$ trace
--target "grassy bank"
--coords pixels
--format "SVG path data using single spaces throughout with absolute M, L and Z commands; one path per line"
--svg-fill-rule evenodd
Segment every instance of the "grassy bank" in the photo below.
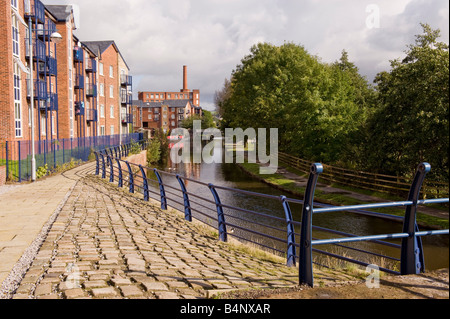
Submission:
M 237 164 L 243 171 L 252 176 L 269 185 L 285 192 L 289 194 L 303 198 L 305 191 L 305 187 L 299 187 L 294 181 L 287 178 L 281 174 L 277 173 L 269 175 L 264 175 L 259 173 L 260 166 L 258 164 L 244 163 L 245 164 Z M 314 197 L 316 202 L 338 206 L 347 205 L 355 205 L 364 204 L 368 203 L 340 193 L 326 193 L 317 188 Z M 449 220 L 429 215 L 419 212 L 417 215 L 417 221 L 420 226 L 433 229 L 449 229 Z M 398 216 L 404 216 L 405 212 L 405 208 L 385 208 L 383 209 L 377 209 L 373 211 Z M 381 198 L 383 201 L 394 200 L 398 200 L 398 198 L 388 198 L 384 193 L 384 196 L 378 196 L 375 194 L 368 194 L 365 192 L 366 195 L 376 196 Z M 358 192 L 358 190 L 354 190 L 346 186 L 345 190 L 353 192 Z M 297 173 L 296 170 L 287 169 L 293 173 Z

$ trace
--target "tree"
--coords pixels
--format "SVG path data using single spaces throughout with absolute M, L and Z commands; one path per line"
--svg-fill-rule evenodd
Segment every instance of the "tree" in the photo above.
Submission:
M 311 55 L 301 46 L 289 43 L 277 47 L 267 43 L 261 43 L 251 48 L 251 54 L 245 57 L 233 72 L 230 88 L 226 90 L 231 95 L 221 103 L 223 121 L 228 127 L 245 129 L 250 127 L 257 128 L 278 128 L 280 149 L 287 152 L 313 161 L 334 162 L 342 157 L 342 145 L 357 128 L 362 112 L 355 102 L 352 83 L 349 76 L 338 67 L 322 63 L 317 57 Z
M 428 161 L 432 166 L 434 178 L 439 178 L 448 182 L 449 172 L 448 166 L 449 136 L 449 56 L 448 45 L 437 41 L 440 34 L 440 30 L 433 30 L 428 24 L 422 24 L 423 34 L 416 36 L 415 44 L 407 47 L 405 59 L 391 61 L 391 71 L 378 74 L 375 81 L 377 85 L 379 108 L 368 121 L 370 143 L 367 147 L 366 153 L 368 158 L 367 165 L 371 169 L 399 175 L 405 175 L 412 174 L 420 162 Z

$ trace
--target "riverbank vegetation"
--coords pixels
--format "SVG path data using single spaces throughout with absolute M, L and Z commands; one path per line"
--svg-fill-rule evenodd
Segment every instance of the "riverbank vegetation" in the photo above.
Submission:
M 295 181 L 287 178 L 281 174 L 278 173 L 269 175 L 260 173 L 259 169 L 261 165 L 254 163 L 243 163 L 238 165 L 244 172 L 257 179 L 269 185 L 285 192 L 301 198 L 304 196 L 306 188 L 304 187 L 299 187 Z M 314 197 L 316 202 L 332 205 L 342 206 L 353 205 L 368 204 L 365 201 L 341 192 L 336 193 L 330 192 L 325 192 L 321 191 L 319 186 L 316 190 Z M 448 229 L 450 220 L 423 213 L 419 211 L 417 214 L 417 221 L 420 226 L 432 229 Z M 373 211 L 396 216 L 405 216 L 405 208 L 395 207 L 393 208 L 384 208 L 376 209 Z M 366 194 L 377 197 L 380 197 L 381 201 L 398 200 L 400 199 L 384 194 L 377 193 Z M 355 192 L 360 192 L 360 190 L 348 189 L 348 193 Z M 292 173 L 298 173 L 288 167 L 285 168 Z M 444 208 L 436 208 L 440 210 Z
M 440 32 L 423 23 L 423 33 L 416 36 L 415 43 L 407 47 L 404 58 L 391 61 L 391 70 L 379 73 L 372 84 L 359 73 L 359 69 L 349 59 L 348 53 L 344 50 L 340 59 L 330 64 L 322 62 L 319 57 L 311 55 L 302 46 L 290 43 L 277 46 L 266 43 L 259 43 L 251 48 L 251 53 L 245 57 L 232 73 L 230 80 L 226 80 L 222 89 L 215 94 L 216 111 L 222 119 L 221 128 L 278 128 L 280 151 L 311 161 L 371 172 L 412 178 L 420 162 L 429 162 L 433 168 L 427 179 L 449 183 L 448 153 L 449 149 L 449 56 L 448 45 L 438 41 Z

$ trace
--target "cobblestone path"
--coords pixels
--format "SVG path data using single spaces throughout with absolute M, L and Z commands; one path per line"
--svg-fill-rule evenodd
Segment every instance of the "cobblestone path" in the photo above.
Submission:
M 174 211 L 163 211 L 135 195 L 129 194 L 113 185 L 94 176 L 87 176 L 79 180 L 72 193 L 53 224 L 46 239 L 12 298 L 64 299 L 81 298 L 149 298 L 154 299 L 205 298 L 210 297 L 212 291 L 235 289 L 296 286 L 298 280 L 298 269 L 285 267 L 282 260 L 278 262 L 257 258 L 218 240 L 212 231 L 195 223 L 186 222 L 181 214 Z

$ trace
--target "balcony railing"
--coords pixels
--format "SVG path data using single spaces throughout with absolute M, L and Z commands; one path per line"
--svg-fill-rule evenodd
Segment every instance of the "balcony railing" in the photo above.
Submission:
M 39 37 L 45 41 L 51 41 L 51 34 L 57 31 L 56 26 L 56 25 L 52 20 L 48 19 L 47 20 L 45 23 L 46 24 L 38 24 L 36 32 Z
M 47 57 L 47 64 L 48 74 L 53 75 L 57 75 L 57 60 L 55 58 L 51 57 Z
M 131 114 L 122 114 L 121 117 L 122 124 L 128 124 L 133 123 L 133 115 Z
M 86 62 L 86 72 L 91 72 L 96 73 L 97 71 L 97 64 L 95 59 L 88 59 Z
M 46 100 L 48 96 L 47 95 L 47 83 L 44 81 L 38 80 L 34 80 L 32 81 L 34 89 L 33 94 L 34 92 L 34 99 L 39 100 Z M 27 78 L 26 82 L 27 90 L 27 97 L 31 99 L 31 80 Z
M 97 122 L 98 120 L 98 114 L 97 110 L 93 109 L 87 109 L 86 112 L 86 121 L 89 122 Z
M 82 75 L 77 74 L 75 78 L 75 82 L 74 85 L 76 89 L 84 89 L 84 76 Z
M 39 0 L 25 0 L 23 1 L 24 5 L 24 14 L 25 18 L 29 18 L 36 19 L 38 22 L 43 23 L 45 22 L 45 7 L 43 3 Z
M 45 61 L 46 59 L 46 50 L 44 42 L 38 39 L 34 39 L 32 40 L 33 52 L 33 58 L 37 60 Z M 27 58 L 30 58 L 29 37 L 25 38 L 25 54 Z
M 47 108 L 50 110 L 57 111 L 58 109 L 58 95 L 55 93 L 48 93 L 47 96 Z
M 84 116 L 85 114 L 84 102 L 77 102 L 79 101 L 75 102 L 75 115 L 78 116 Z
M 80 46 L 80 48 L 76 47 L 74 49 L 74 61 L 78 62 L 82 62 L 83 60 L 83 50 Z
M 91 97 L 96 97 L 97 95 L 97 86 L 93 84 L 90 84 L 86 86 L 86 96 Z
M 132 95 L 130 94 L 125 90 L 121 90 L 121 104 L 133 105 L 132 104 Z
M 121 78 L 121 85 L 127 86 L 131 86 L 132 84 L 132 76 L 126 75 L 127 74 L 122 74 L 120 80 Z

